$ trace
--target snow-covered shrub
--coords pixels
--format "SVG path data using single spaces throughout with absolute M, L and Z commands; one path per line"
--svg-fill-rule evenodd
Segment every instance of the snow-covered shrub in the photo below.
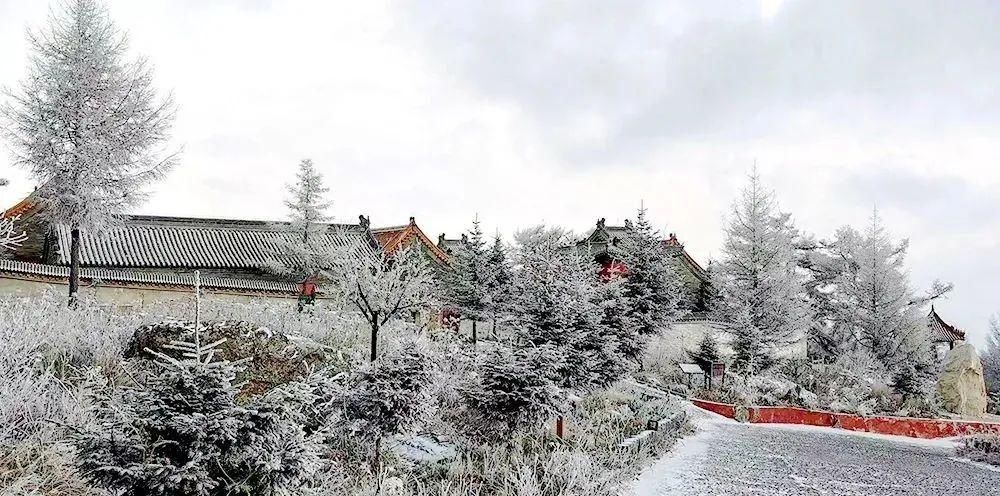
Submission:
M 163 354 L 157 356 L 158 373 L 150 375 L 145 386 L 103 391 L 96 397 L 100 405 L 96 423 L 75 429 L 73 440 L 79 453 L 78 466 L 87 478 L 97 486 L 134 495 L 154 494 L 171 495 L 287 494 L 303 485 L 319 466 L 320 438 L 304 432 L 305 419 L 297 405 L 315 402 L 310 388 L 291 382 L 241 406 L 236 399 L 240 389 L 234 382 L 239 367 L 237 363 L 212 360 L 218 342 L 202 347 L 196 338 L 195 343 L 175 342 L 176 347 L 184 350 L 184 358 L 178 360 Z
M 370 441 L 389 435 L 406 432 L 421 424 L 432 411 L 432 384 L 434 377 L 434 363 L 425 346 L 417 341 L 409 341 L 387 351 L 373 362 L 360 364 L 345 377 L 342 389 L 336 392 L 335 401 L 342 409 L 342 417 L 346 428 L 352 435 Z
M 1000 466 L 1000 435 L 996 434 L 978 434 L 969 436 L 963 438 L 963 445 L 959 447 L 958 452 L 959 454 L 975 461 Z
M 462 390 L 470 419 L 466 430 L 475 437 L 498 439 L 506 437 L 515 431 L 536 426 L 543 420 L 555 414 L 564 400 L 563 393 L 557 386 L 552 372 L 562 357 L 552 346 L 518 348 L 499 344 L 483 352 L 476 361 L 475 376 Z

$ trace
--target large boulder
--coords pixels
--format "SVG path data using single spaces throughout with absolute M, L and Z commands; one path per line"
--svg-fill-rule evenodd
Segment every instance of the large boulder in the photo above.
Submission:
M 945 408 L 954 413 L 965 416 L 979 417 L 985 415 L 987 403 L 987 396 L 982 363 L 974 347 L 966 343 L 957 346 L 946 354 L 944 359 L 942 373 L 937 386 Z
M 250 396 L 262 394 L 279 385 L 304 378 L 312 366 L 326 360 L 326 353 L 322 346 L 310 340 L 272 332 L 267 328 L 243 321 L 217 321 L 202 323 L 200 339 L 203 344 L 210 344 L 220 340 L 226 340 L 217 349 L 216 358 L 233 361 L 248 358 L 244 371 L 237 376 L 237 382 L 245 382 L 241 394 Z M 192 341 L 194 337 L 194 323 L 184 321 L 166 321 L 159 323 L 143 326 L 136 330 L 127 346 L 124 354 L 126 358 L 153 359 L 146 349 L 181 359 L 181 352 L 165 346 L 174 341 Z

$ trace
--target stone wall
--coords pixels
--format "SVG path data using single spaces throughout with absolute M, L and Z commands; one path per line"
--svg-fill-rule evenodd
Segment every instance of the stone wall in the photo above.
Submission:
M 192 297 L 192 289 L 186 288 L 146 287 L 135 285 L 108 285 L 92 286 L 81 283 L 80 294 L 85 297 L 92 297 L 101 302 L 113 305 L 141 307 L 148 305 L 164 303 L 190 301 Z M 62 294 L 68 291 L 66 283 L 58 283 L 11 277 L 6 275 L 0 275 L 0 296 L 14 295 L 27 296 L 37 295 L 47 292 Z M 269 295 L 242 293 L 230 291 L 203 289 L 203 297 L 209 301 L 244 303 L 256 300 L 265 299 L 276 301 L 286 301 L 293 306 L 296 296 L 273 294 Z

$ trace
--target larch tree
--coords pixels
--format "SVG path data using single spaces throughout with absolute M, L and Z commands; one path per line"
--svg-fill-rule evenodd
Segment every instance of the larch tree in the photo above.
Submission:
M 17 216 L 12 216 L 8 217 L 5 213 L 0 212 L 0 254 L 7 250 L 11 250 L 20 245 L 26 238 L 24 231 L 18 232 L 16 228 Z M 8 181 L 4 178 L 0 178 L 0 187 L 8 185 Z
M 424 254 L 415 245 L 405 245 L 394 253 L 387 253 L 381 249 L 353 239 L 348 238 L 341 241 L 331 268 L 324 271 L 338 295 L 352 308 L 359 312 L 370 328 L 370 360 L 374 362 L 378 356 L 378 335 L 380 328 L 393 319 L 428 308 L 434 301 L 435 277 Z
M 983 353 L 982 358 L 985 379 L 988 390 L 993 397 L 1000 398 L 1000 314 L 995 314 L 990 317 L 989 324 L 989 333 L 987 337 L 987 345 L 985 353 Z
M 327 223 L 331 218 L 325 213 L 332 203 L 325 198 L 330 189 L 325 186 L 322 175 L 316 168 L 312 160 L 304 159 L 299 164 L 295 183 L 286 186 L 289 196 L 285 203 L 289 211 L 290 221 L 285 231 L 287 237 L 277 242 L 276 251 L 268 262 L 266 269 L 279 274 L 300 277 L 310 277 L 331 266 L 333 254 Z
M 894 371 L 905 365 L 924 366 L 929 365 L 931 345 L 929 341 L 923 308 L 931 301 L 942 296 L 951 290 L 951 285 L 935 281 L 926 294 L 918 295 L 911 288 L 905 265 L 905 257 L 908 245 L 906 239 L 895 244 L 886 231 L 876 210 L 863 234 L 850 227 L 840 228 L 832 242 L 823 243 L 823 251 L 813 257 L 812 267 L 817 279 L 825 282 L 818 307 L 826 312 L 820 316 L 826 325 L 818 332 L 836 353 L 859 349 L 869 352 L 883 364 L 888 371 Z
M 714 284 L 721 296 L 715 308 L 720 315 L 734 324 L 734 366 L 750 375 L 770 366 L 780 348 L 804 338 L 810 322 L 810 314 L 803 287 L 803 277 L 797 270 L 796 254 L 793 243 L 796 233 L 789 215 L 779 211 L 772 192 L 765 189 L 755 168 L 738 201 L 734 203 L 729 222 L 726 228 L 722 259 L 713 268 Z
M 48 30 L 28 33 L 30 50 L 28 74 L 18 91 L 6 90 L 8 101 L 3 105 L 4 133 L 14 152 L 14 163 L 30 171 L 39 184 L 37 195 L 43 205 L 43 212 L 57 225 L 70 229 L 70 259 L 69 302 L 75 304 L 79 287 L 80 239 L 82 231 L 100 232 L 117 224 L 122 214 L 145 200 L 143 187 L 166 172 L 177 161 L 178 153 L 164 150 L 175 111 L 172 96 L 160 97 L 154 89 L 152 71 L 145 57 L 129 58 L 127 37 L 116 28 L 104 6 L 96 0 L 72 0 L 50 18 Z
M 477 324 L 484 318 L 490 302 L 491 266 L 488 259 L 489 256 L 477 216 L 468 233 L 454 251 L 447 267 L 442 270 L 441 275 L 445 303 L 456 307 L 462 317 L 471 320 L 472 340 L 474 344 L 478 339 Z

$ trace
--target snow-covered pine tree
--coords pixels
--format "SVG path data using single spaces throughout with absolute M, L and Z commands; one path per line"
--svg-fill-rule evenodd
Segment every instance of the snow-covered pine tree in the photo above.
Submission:
M 10 250 L 18 246 L 27 238 L 23 231 L 18 232 L 15 225 L 19 217 L 15 216 L 7 217 L 4 212 L 0 212 L 0 256 L 5 250 Z M 0 187 L 6 186 L 9 182 L 4 178 L 0 178 Z
M 373 451 L 373 471 L 377 476 L 380 470 L 382 440 L 387 436 L 407 433 L 420 425 L 433 410 L 431 387 L 435 376 L 433 359 L 418 341 L 400 343 L 373 361 L 356 365 L 342 383 L 342 387 L 335 395 L 334 403 L 341 405 L 341 417 L 344 423 L 339 428 L 346 429 L 349 436 L 357 441 L 371 444 Z
M 469 434 L 495 440 L 509 439 L 513 432 L 538 425 L 559 411 L 561 404 L 565 401 L 564 394 L 556 384 L 553 372 L 563 356 L 550 345 L 535 347 L 512 347 L 502 343 L 490 347 L 477 358 L 475 373 L 468 384 L 461 391 L 472 420 L 467 427 Z
M 338 243 L 340 247 L 336 250 L 332 268 L 323 271 L 337 293 L 349 306 L 359 312 L 370 328 L 370 360 L 375 362 L 378 346 L 378 335 L 380 328 L 390 321 L 427 308 L 434 302 L 434 275 L 424 254 L 415 245 L 408 245 L 391 254 L 352 238 L 345 237 Z
M 803 277 L 796 270 L 796 256 L 793 243 L 796 233 L 789 215 L 778 211 L 773 194 L 764 187 L 755 168 L 749 178 L 749 183 L 743 190 L 740 198 L 733 206 L 730 219 L 726 228 L 722 259 L 713 268 L 714 285 L 720 290 L 720 298 L 715 309 L 724 318 L 734 323 L 734 367 L 747 373 L 754 374 L 773 361 L 779 348 L 804 338 L 810 323 L 808 303 L 804 298 Z
M 686 311 L 680 308 L 682 288 L 675 255 L 668 251 L 658 233 L 647 220 L 647 209 L 640 207 L 634 222 L 626 219 L 625 228 L 618 245 L 609 247 L 609 254 L 615 262 L 623 263 L 627 271 L 621 283 L 627 310 L 625 316 L 631 323 L 619 322 L 617 327 L 622 331 L 633 329 L 642 336 L 647 337 L 662 331 L 670 325 Z M 639 361 L 645 348 L 645 339 L 620 335 L 621 343 L 630 343 L 626 347 L 626 356 L 635 361 Z
M 80 235 L 82 231 L 98 232 L 117 223 L 121 214 L 145 200 L 143 187 L 166 172 L 177 161 L 178 153 L 163 151 L 174 114 L 173 97 L 159 98 L 154 89 L 151 69 L 145 58 L 127 59 L 127 38 L 113 24 L 105 7 L 96 0 L 72 0 L 65 3 L 63 9 L 51 17 L 47 32 L 29 32 L 30 53 L 28 74 L 17 93 L 7 91 L 8 101 L 0 111 L 7 122 L 2 128 L 14 153 L 14 163 L 29 170 L 39 184 L 36 194 L 43 205 L 43 211 L 53 222 L 71 231 L 69 299 L 71 305 L 75 304 L 79 287 Z
M 606 385 L 620 368 L 611 368 L 612 364 L 624 365 L 625 358 L 617 354 L 618 341 L 603 324 L 603 314 L 598 293 L 597 266 L 584 260 L 572 247 L 568 233 L 562 229 L 538 226 L 517 232 L 515 238 L 518 244 L 515 264 L 519 268 L 513 283 L 511 319 L 519 346 L 553 346 L 565 356 L 558 369 L 559 385 L 578 392 Z
M 448 266 L 442 270 L 441 277 L 443 289 L 444 302 L 457 308 L 462 316 L 471 320 L 473 344 L 478 340 L 478 322 L 484 319 L 490 299 L 490 287 L 492 276 L 486 247 L 478 218 L 476 217 L 468 234 L 454 251 Z
M 125 495 L 159 494 L 166 496 L 279 495 L 295 493 L 319 467 L 320 436 L 316 433 L 307 433 L 303 426 L 306 420 L 299 405 L 311 405 L 316 399 L 310 388 L 292 382 L 246 402 L 237 402 L 239 388 L 234 382 L 240 363 L 213 360 L 214 350 L 222 341 L 202 346 L 196 332 L 194 342 L 175 342 L 167 346 L 183 353 L 181 360 L 148 349 L 156 358 L 154 372 L 143 387 L 127 389 L 123 395 L 111 390 L 98 394 L 97 422 L 76 431 L 73 437 L 81 471 L 94 485 Z
M 916 295 L 911 289 L 904 263 L 908 242 L 894 243 L 886 232 L 877 211 L 872 214 L 871 222 L 863 234 L 849 227 L 839 229 L 834 241 L 825 243 L 825 262 L 815 269 L 827 283 L 822 293 L 825 302 L 819 306 L 827 311 L 821 318 L 830 324 L 823 329 L 823 335 L 839 350 L 861 349 L 870 352 L 890 371 L 895 372 L 900 366 L 915 367 L 918 372 L 933 359 L 927 351 L 931 349 L 923 309 L 926 304 L 951 290 L 951 285 L 936 281 L 925 295 Z
M 716 340 L 711 333 L 707 332 L 700 341 L 697 351 L 688 352 L 689 358 L 703 370 L 707 373 L 711 373 L 711 365 L 719 361 L 721 357 Z
M 487 286 L 487 312 L 492 321 L 492 334 L 496 337 L 497 331 L 496 326 L 502 315 L 506 314 L 509 309 L 509 300 L 513 278 L 511 264 L 508 254 L 508 250 L 498 232 L 494 237 L 493 242 L 487 252 L 487 262 L 490 277 Z
M 268 260 L 267 269 L 279 274 L 300 278 L 313 276 L 332 265 L 333 254 L 326 235 L 328 229 L 327 222 L 331 219 L 325 214 L 331 203 L 325 197 L 329 190 L 324 184 L 323 178 L 311 159 L 304 159 L 299 163 L 295 183 L 287 186 L 289 197 L 285 202 L 290 218 L 286 231 L 287 238 L 276 242 L 276 250 Z

